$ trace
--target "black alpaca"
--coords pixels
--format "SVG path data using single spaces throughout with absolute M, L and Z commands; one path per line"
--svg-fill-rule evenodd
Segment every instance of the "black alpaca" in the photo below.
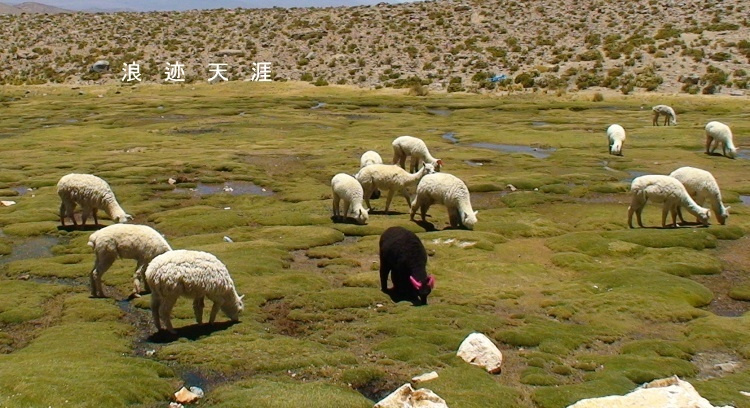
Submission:
M 421 240 L 412 232 L 402 227 L 391 227 L 382 234 L 379 241 L 381 290 L 391 296 L 394 301 L 409 300 L 417 304 L 426 305 L 428 296 L 434 287 L 435 278 L 426 273 L 427 254 Z M 389 272 L 393 283 L 393 288 L 388 288 L 387 283 Z

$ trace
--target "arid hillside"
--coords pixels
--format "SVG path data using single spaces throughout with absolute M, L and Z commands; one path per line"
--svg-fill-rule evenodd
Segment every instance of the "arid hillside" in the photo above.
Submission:
M 750 5 L 741 0 L 713 1 L 644 0 L 617 2 L 594 0 L 561 0 L 501 1 L 436 1 L 389 5 L 329 8 L 224 9 L 189 12 L 30 14 L 0 16 L 1 60 L 0 83 L 11 84 L 120 82 L 124 62 L 139 62 L 142 80 L 162 82 L 168 62 L 185 64 L 186 81 L 206 81 L 211 75 L 209 63 L 227 63 L 229 80 L 248 80 L 252 75 L 252 62 L 270 62 L 276 80 L 306 80 L 320 85 L 347 84 L 369 87 L 412 87 L 422 92 L 415 82 L 432 90 L 480 92 L 500 88 L 579 89 L 600 86 L 628 93 L 634 90 L 673 92 L 743 94 L 747 88 L 750 69 Z M 91 65 L 100 59 L 110 62 L 110 73 L 89 72 Z M 504 73 L 511 80 L 492 82 L 488 79 Z

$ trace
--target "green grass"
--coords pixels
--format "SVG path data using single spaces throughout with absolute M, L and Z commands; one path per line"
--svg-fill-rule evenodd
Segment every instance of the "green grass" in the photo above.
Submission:
M 750 209 L 739 202 L 739 194 L 750 194 L 745 159 L 731 160 L 702 154 L 702 124 L 719 116 L 734 126 L 736 145 L 748 146 L 746 106 L 739 100 L 688 96 L 669 102 L 681 107 L 680 127 L 652 127 L 646 107 L 662 101 L 647 95 L 606 98 L 615 111 L 600 108 L 583 95 L 498 97 L 458 94 L 411 97 L 399 93 L 284 83 L 125 87 L 91 87 L 82 95 L 65 87 L 49 87 L 23 98 L 25 87 L 3 89 L 19 99 L 5 103 L 0 133 L 5 134 L 0 170 L 0 198 L 18 202 L 0 212 L 0 406 L 63 406 L 66 399 L 80 406 L 163 407 L 182 382 L 185 371 L 207 378 L 205 407 L 370 406 L 373 392 L 394 389 L 416 375 L 436 369 L 441 377 L 425 384 L 454 407 L 563 407 L 583 398 L 627 393 L 643 381 L 676 374 L 692 382 L 711 402 L 749 408 L 750 402 L 732 395 L 749 381 L 747 370 L 704 380 L 692 357 L 700 353 L 735 354 L 745 367 L 750 359 L 748 314 L 732 317 L 714 315 L 711 301 L 728 297 L 744 303 L 750 299 L 747 281 L 706 287 L 702 275 L 720 281 L 729 262 L 721 248 L 731 240 L 740 248 L 750 227 Z M 69 172 L 92 172 L 108 180 L 124 210 L 163 233 L 174 248 L 210 251 L 226 264 L 246 306 L 238 324 L 165 343 L 152 342 L 148 294 L 121 310 L 117 304 L 132 288 L 133 260 L 118 260 L 103 278 L 110 299 L 88 298 L 88 276 L 95 258 L 86 243 L 91 232 L 58 230 L 56 180 Z M 445 164 L 444 170 L 467 182 L 479 220 L 474 231 L 448 229 L 447 209 L 435 204 L 426 218 L 433 228 L 409 220 L 405 199 L 394 196 L 391 215 L 372 213 L 367 226 L 331 222 L 330 178 L 338 172 L 356 173 L 362 152 L 375 149 L 389 162 L 392 138 L 405 134 L 418 135 Z M 685 164 L 712 170 L 733 210 L 727 226 L 676 229 L 627 229 L 629 171 L 666 174 Z M 429 254 L 428 270 L 437 280 L 426 307 L 394 302 L 380 291 L 378 237 L 386 228 L 399 224 L 420 235 Z M 502 374 L 491 375 L 454 357 L 459 343 L 472 331 L 485 332 L 505 354 Z M 246 180 L 273 192 L 269 195 L 196 194 L 191 187 Z M 471 147 L 476 141 L 557 148 L 547 159 Z M 616 121 L 629 131 L 623 158 L 607 155 L 605 128 Z M 179 328 L 195 324 L 190 301 L 180 299 L 173 311 L 173 324 Z M 59 242 L 48 250 L 17 257 L 14 249 L 34 240 Z M 643 215 L 646 226 L 660 225 L 660 205 L 648 203 Z M 428 114 L 427 107 L 451 109 L 449 117 Z M 18 195 L 14 188 L 33 187 L 32 194 Z M 441 138 L 454 131 L 458 145 Z M 531 127 L 532 120 L 546 121 L 548 126 Z M 377 210 L 384 206 L 383 198 L 372 202 Z M 320 100 L 326 108 L 309 110 Z

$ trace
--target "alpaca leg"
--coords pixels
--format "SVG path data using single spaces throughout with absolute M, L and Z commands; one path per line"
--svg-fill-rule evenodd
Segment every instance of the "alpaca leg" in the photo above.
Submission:
M 658 126 L 658 123 L 659 113 L 655 111 L 653 116 L 652 125 L 654 126 Z
M 91 208 L 82 206 L 81 221 L 82 221 L 81 224 L 82 227 L 86 225 L 86 222 L 88 218 L 91 213 Z
M 334 192 L 333 197 L 332 210 L 334 219 L 336 219 L 339 217 L 339 213 L 340 197 L 335 193 Z
M 98 207 L 97 209 L 96 207 L 92 209 L 92 213 L 94 221 L 94 225 L 97 226 L 99 225 L 97 215 Z
M 344 204 L 343 205 L 343 211 L 342 216 L 345 221 L 349 215 L 350 206 L 350 202 L 346 200 L 343 200 Z
M 385 209 L 385 214 L 388 214 L 389 207 L 393 197 L 395 193 L 395 188 L 394 188 L 389 189 L 389 190 L 386 202 Z
M 375 187 L 374 185 L 369 183 L 362 184 L 364 196 L 363 197 L 368 210 L 372 210 L 372 208 L 369 200 Z
M 711 152 L 711 145 L 713 141 L 713 137 L 707 134 L 706 137 L 705 147 L 706 149 L 705 153 L 708 154 L 712 153 Z
M 391 270 L 389 263 L 385 260 L 381 253 L 380 262 L 380 270 L 381 292 L 388 292 L 387 284 L 388 276 Z
M 418 208 L 421 206 L 419 196 L 417 196 L 410 206 L 410 220 L 414 222 L 414 217 Z
M 196 321 L 198 324 L 202 324 L 203 322 L 204 296 L 199 296 L 201 297 L 196 297 L 193 301 L 193 308 Z
M 662 228 L 666 228 L 666 221 L 667 215 L 670 209 L 670 207 L 666 204 L 664 204 L 662 210 Z
M 60 216 L 60 222 L 63 227 L 65 227 L 65 221 L 66 211 L 66 207 L 64 202 L 62 202 L 60 206 L 59 214 Z
M 638 225 L 642 228 L 644 228 L 644 226 L 642 222 L 642 212 L 645 205 L 642 207 L 635 211 L 637 212 L 636 213 L 637 221 Z
M 160 314 L 161 302 L 160 296 L 154 293 L 151 298 L 151 307 L 153 319 L 158 331 L 161 331 L 162 329 L 160 318 Z
M 681 208 L 679 205 L 677 208 L 677 216 L 679 219 L 681 224 L 686 222 L 684 218 L 682 213 Z
M 92 297 L 104 297 L 102 285 L 102 277 L 107 270 L 109 269 L 116 259 L 116 254 L 102 254 L 100 255 L 97 253 L 94 269 L 91 271 L 90 275 L 91 293 Z
M 172 333 L 176 333 L 172 325 L 171 320 L 171 312 L 178 297 L 173 296 L 168 298 L 162 299 L 159 309 L 159 313 L 161 321 L 164 322 L 166 330 Z
M 223 303 L 223 299 L 219 298 L 215 298 L 217 299 L 210 299 L 214 302 L 213 303 L 212 309 L 210 315 L 209 323 L 212 324 L 214 323 L 217 315 Z
M 670 212 L 672 220 L 672 224 L 674 227 L 678 227 L 679 225 L 677 222 L 677 214 L 679 210 L 680 206 L 678 204 L 677 206 L 673 206 L 670 208 Z
M 632 222 L 632 217 L 635 211 L 634 210 L 632 205 L 628 207 L 628 222 L 629 228 L 633 229 L 634 228 Z
M 422 204 L 420 209 L 422 222 L 423 221 L 426 221 L 426 214 L 431 204 L 428 202 L 426 202 Z

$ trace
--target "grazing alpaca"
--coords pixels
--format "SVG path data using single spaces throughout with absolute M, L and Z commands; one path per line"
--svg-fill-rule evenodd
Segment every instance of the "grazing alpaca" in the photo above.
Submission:
M 652 122 L 653 126 L 658 126 L 658 119 L 660 115 L 665 117 L 664 125 L 666 126 L 670 123 L 673 125 L 677 125 L 676 117 L 676 113 L 670 106 L 664 105 L 657 105 L 652 108 L 654 114 Z

